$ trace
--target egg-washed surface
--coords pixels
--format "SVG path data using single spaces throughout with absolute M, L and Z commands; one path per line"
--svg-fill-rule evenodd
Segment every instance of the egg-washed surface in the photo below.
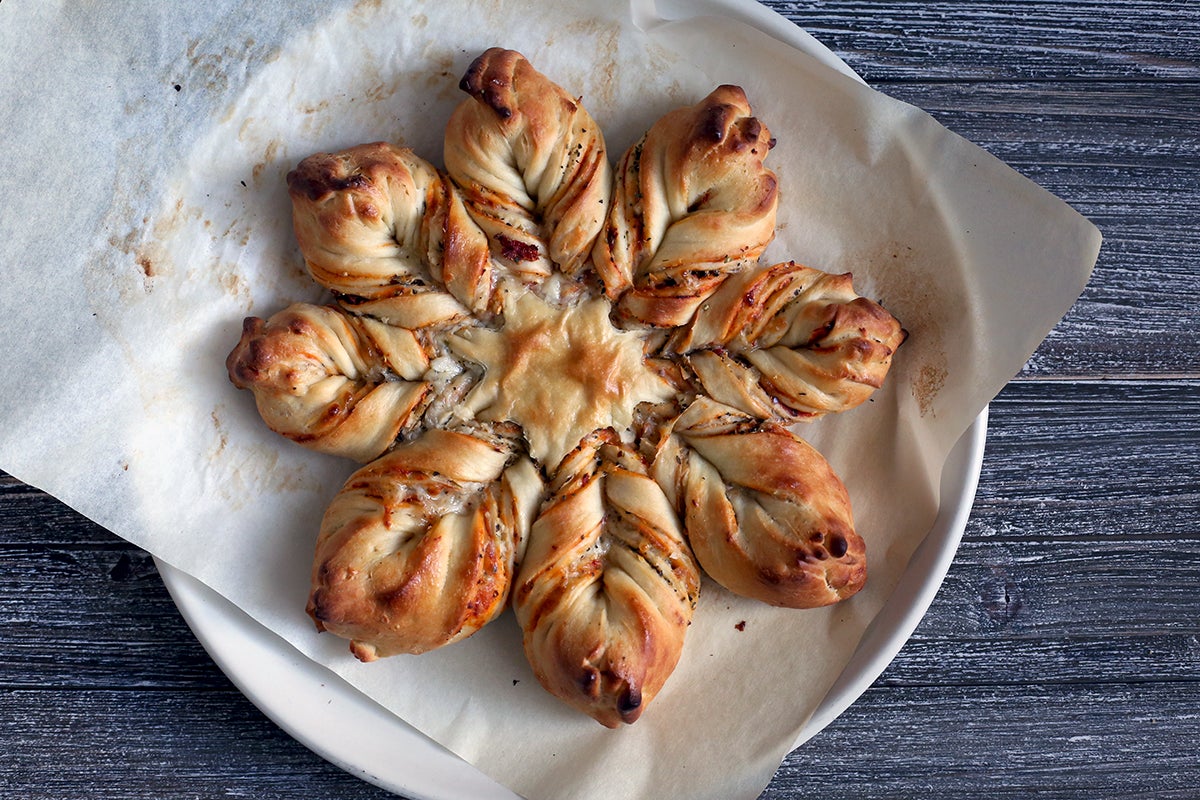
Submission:
M 516 422 L 524 431 L 530 455 L 544 465 L 557 465 L 586 435 L 597 429 L 612 428 L 622 431 L 632 427 L 635 407 L 644 402 L 657 403 L 673 397 L 675 391 L 644 362 L 645 336 L 616 328 L 610 320 L 611 305 L 601 297 L 563 308 L 554 307 L 533 293 L 523 293 L 506 307 L 502 329 L 472 328 L 447 339 L 450 350 L 483 366 L 485 376 L 466 398 L 462 410 L 480 420 Z
M 865 542 L 855 529 L 846 489 L 823 457 L 784 425 L 854 408 L 880 387 L 905 333 L 886 309 L 852 292 L 849 275 L 833 277 L 791 262 L 768 267 L 756 261 L 774 234 L 779 180 L 764 164 L 775 141 L 740 87 L 727 84 L 657 120 L 609 169 L 602 130 L 580 102 L 512 50 L 490 48 L 472 62 L 460 86 L 468 95 L 447 124 L 445 174 L 404 146 L 381 141 L 308 157 L 286 176 L 299 244 L 312 279 L 333 293 L 338 307 L 294 306 L 268 321 L 249 318 L 227 364 L 234 385 L 251 390 L 268 425 L 299 444 L 370 463 L 349 478 L 322 521 L 308 609 L 318 628 L 345 637 L 360 660 L 426 652 L 470 636 L 500 614 L 511 592 L 527 658 L 543 688 L 608 727 L 638 720 L 678 665 L 698 598 L 700 566 L 729 591 L 777 606 L 813 609 L 856 595 L 866 580 Z M 466 479 L 479 457 L 496 463 L 486 476 Z

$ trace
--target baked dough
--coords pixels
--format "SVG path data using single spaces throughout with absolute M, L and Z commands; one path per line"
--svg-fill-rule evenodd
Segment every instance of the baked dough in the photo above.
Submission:
M 534 523 L 512 602 L 524 634 L 524 648 L 538 680 L 548 691 L 609 727 L 635 722 L 661 688 L 679 660 L 699 592 L 699 571 L 671 505 L 633 448 L 623 444 L 610 428 L 590 435 L 564 461 L 551 487 L 551 497 Z
M 383 142 L 355 146 L 339 153 L 319 153 L 305 159 L 286 177 L 293 206 L 293 224 L 307 267 L 314 280 L 360 314 L 366 314 L 409 329 L 460 322 L 471 313 L 498 309 L 495 266 L 489 258 L 486 237 L 466 212 L 460 192 L 442 173 L 407 149 Z
M 611 186 L 611 171 L 601 130 L 581 103 L 539 72 L 518 52 L 492 47 L 473 61 L 459 86 L 471 96 L 455 109 L 447 126 L 443 153 L 447 170 L 463 192 L 468 210 L 488 236 L 493 257 L 524 281 L 537 283 L 552 274 L 555 267 L 571 276 L 580 272 L 605 219 Z
M 295 305 L 266 320 L 250 318 L 226 365 L 234 385 L 251 390 L 269 427 L 312 448 L 370 463 L 350 476 L 325 513 L 318 536 L 308 610 L 318 627 L 346 638 L 360 660 L 425 651 L 458 641 L 494 618 L 511 598 L 532 672 L 549 692 L 610 728 L 636 721 L 662 689 L 680 659 L 700 588 L 700 567 L 733 592 L 780 606 L 803 608 L 831 604 L 858 592 L 866 576 L 865 544 L 855 531 L 847 491 L 823 457 L 784 425 L 854 407 L 880 386 L 905 333 L 881 306 L 854 293 L 850 280 L 789 262 L 761 268 L 756 261 L 774 235 L 777 177 L 763 165 L 773 141 L 737 86 L 721 86 L 698 104 L 668 113 L 625 153 L 613 178 L 599 128 L 580 102 L 514 52 L 493 47 L 474 60 L 460 86 L 470 96 L 456 108 L 445 133 L 445 174 L 399 145 L 379 142 L 308 157 L 287 177 L 297 238 L 312 278 L 334 294 L 337 306 Z
M 687 361 L 708 395 L 759 418 L 811 419 L 857 407 L 882 385 L 895 352 L 907 336 L 897 320 L 880 305 L 854 293 L 851 274 L 835 275 L 790 262 L 734 276 L 702 305 L 693 320 L 676 338 L 671 348 L 677 353 L 691 353 Z
M 676 418 L 660 444 L 653 466 L 654 475 L 682 517 L 692 549 L 705 572 L 732 592 L 778 606 L 804 609 L 832 604 L 855 594 L 866 579 L 865 543 L 853 527 L 850 501 L 843 484 L 821 454 L 782 425 L 758 419 L 701 396 Z
M 696 309 L 729 275 L 753 263 L 774 236 L 778 196 L 776 175 L 762 165 L 773 142 L 768 128 L 753 116 L 742 88 L 724 84 L 695 106 L 678 109 L 665 115 L 623 155 L 617 167 L 611 213 L 594 250 L 595 267 L 621 320 L 661 327 L 673 327 L 687 323 Z
M 634 410 L 640 402 L 657 403 L 672 397 L 673 389 L 647 365 L 643 352 L 644 341 L 637 334 L 615 328 L 609 320 L 610 305 L 604 298 L 596 298 L 564 308 L 552 306 L 531 293 L 521 294 L 507 306 L 503 329 L 471 328 L 447 339 L 450 350 L 483 366 L 486 374 L 465 399 L 461 410 L 474 418 L 493 421 L 512 421 L 521 425 L 532 457 L 551 471 L 587 435 L 600 428 L 627 429 L 633 422 Z
M 478 630 L 502 611 L 507 602 L 515 565 L 519 560 L 544 484 L 529 459 L 518 456 L 503 437 L 484 438 L 451 431 L 431 430 L 354 473 L 331 503 L 322 521 L 316 549 L 308 611 L 319 628 L 351 640 L 351 651 L 363 662 L 400 653 L 421 653 L 459 640 Z
M 412 331 L 350 314 L 336 307 L 296 303 L 265 320 L 251 316 L 244 321 L 241 339 L 227 359 L 228 374 L 235 387 L 252 390 L 260 414 L 270 429 L 314 450 L 366 462 L 384 453 L 401 435 L 416 429 L 432 389 L 422 378 L 430 364 L 425 349 Z

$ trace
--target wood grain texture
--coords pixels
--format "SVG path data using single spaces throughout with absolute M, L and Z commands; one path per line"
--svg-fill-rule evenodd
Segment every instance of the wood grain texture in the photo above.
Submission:
M 1194 296 L 1200 248 L 1200 138 L 1200 83 L 1104 83 L 1066 85 L 929 83 L 895 84 L 882 87 L 888 94 L 923 108 L 952 130 L 984 148 L 1039 185 L 1067 201 L 1099 227 L 1105 240 L 1091 280 L 1081 297 L 1030 360 L 1023 373 L 1026 377 L 1200 377 L 1200 312 Z
M 223 680 L 214 683 L 214 672 L 205 666 L 206 655 L 179 617 L 149 556 L 107 533 L 105 546 L 6 546 L 0 549 L 4 562 L 6 579 L 0 586 L 0 687 L 73 689 L 210 688 L 227 685 Z
M 1200 78 L 1200 23 L 1189 3 L 1130 0 L 1063 2 L 1056 0 L 1011 0 L 1003 2 L 910 1 L 906 2 L 865 2 L 861 0 L 808 0 L 804 2 L 765 0 L 764 4 L 787 17 L 821 40 L 871 83 L 896 80 L 947 80 L 974 83 L 1018 79 L 1073 81 L 1112 78 L 1177 80 Z
M 984 466 L 967 536 L 1000 541 L 1077 538 L 1094 541 L 1200 539 L 1200 420 L 1200 381 L 1165 380 L 1158 382 L 1136 381 L 1020 381 L 1011 383 L 993 402 Z
M 0 783 L 5 797 L 26 800 L 108 799 L 141 800 L 205 800 L 235 798 L 380 800 L 393 796 L 323 761 L 274 726 L 228 684 L 220 690 L 204 691 L 185 689 L 145 691 L 81 690 L 65 693 L 21 688 L 0 690 L 0 740 L 6 744 L 0 763 Z
M 1196 742 L 1200 737 L 1200 714 L 1196 713 L 1197 692 L 1173 683 L 1000 688 L 918 687 L 900 689 L 872 688 L 818 739 L 787 760 L 762 798 L 821 798 L 825 800 L 920 797 L 925 798 L 1196 798 Z
M 953 565 L 927 616 L 879 681 L 841 718 L 786 760 L 763 798 L 1200 797 L 1200 533 L 1200 161 L 1200 12 L 1193 4 L 1142 1 L 898 2 L 767 0 L 828 45 L 877 88 L 925 110 L 1077 208 L 1100 226 L 1106 240 L 1092 280 L 1079 300 L 992 406 L 986 454 L 975 506 Z M 390 795 L 320 760 L 265 719 L 218 671 L 177 614 L 148 556 L 43 494 L 0 473 L 0 795 L 43 800 L 103 798 L 382 798 Z

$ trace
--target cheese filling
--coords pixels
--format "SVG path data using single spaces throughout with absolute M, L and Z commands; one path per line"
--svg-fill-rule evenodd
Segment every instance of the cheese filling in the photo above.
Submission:
M 503 327 L 497 330 L 473 327 L 448 338 L 447 344 L 455 354 L 481 364 L 485 371 L 482 381 L 467 395 L 459 415 L 487 421 L 510 421 L 522 426 L 532 457 L 552 469 L 588 434 L 597 429 L 611 427 L 621 431 L 632 424 L 634 407 L 643 402 L 661 402 L 674 395 L 669 385 L 643 363 L 644 338 L 640 333 L 614 328 L 609 319 L 610 303 L 600 297 L 561 309 L 548 303 L 530 291 L 519 291 L 506 297 Z

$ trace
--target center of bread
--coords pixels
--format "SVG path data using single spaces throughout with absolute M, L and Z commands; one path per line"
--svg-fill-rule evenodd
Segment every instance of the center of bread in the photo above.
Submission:
M 597 429 L 611 426 L 622 431 L 632 423 L 634 407 L 643 402 L 659 402 L 673 396 L 669 385 L 644 364 L 644 336 L 615 328 L 609 318 L 610 304 L 602 297 L 560 309 L 530 292 L 523 291 L 505 304 L 504 324 L 500 329 L 472 328 L 449 338 L 448 345 L 454 353 L 484 366 L 484 377 L 467 397 L 460 414 L 487 421 L 510 421 L 521 425 L 532 456 L 544 465 L 553 468 L 587 435 Z

